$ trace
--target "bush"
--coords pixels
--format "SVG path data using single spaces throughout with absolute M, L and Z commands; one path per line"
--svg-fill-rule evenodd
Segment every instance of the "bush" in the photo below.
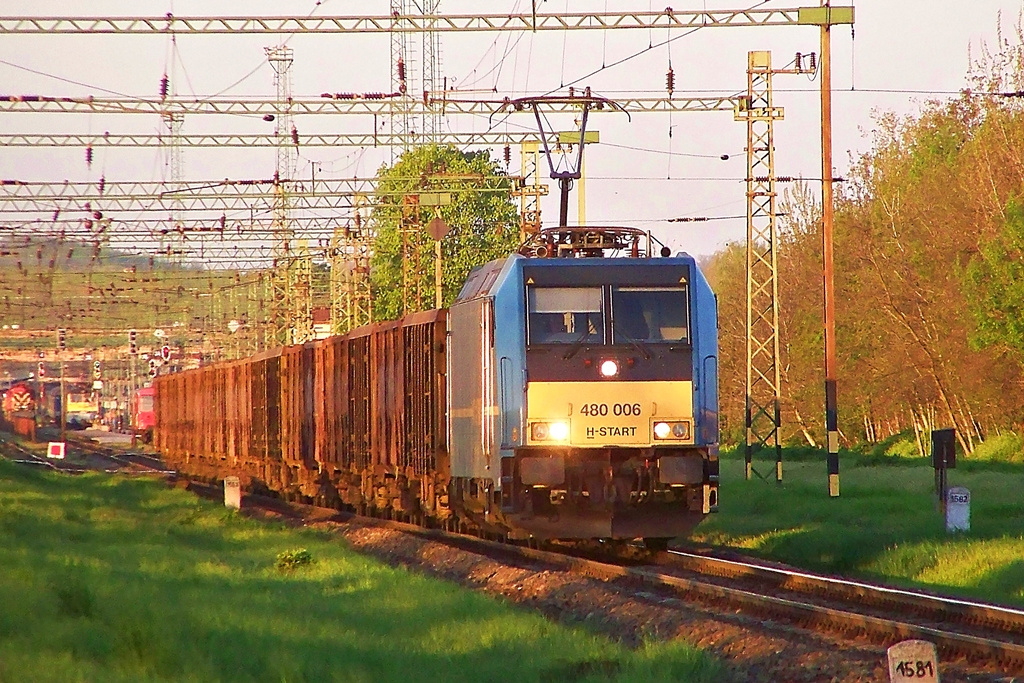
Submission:
M 967 459 L 974 461 L 1013 463 L 1024 463 L 1024 438 L 1012 432 L 1006 432 L 979 443 Z
M 903 436 L 899 437 L 888 444 L 884 451 L 885 455 L 898 458 L 918 458 L 922 457 L 916 439 L 912 436 Z
M 277 556 L 275 567 L 280 571 L 285 572 L 293 571 L 301 567 L 313 564 L 313 559 L 311 553 L 305 548 L 282 551 Z

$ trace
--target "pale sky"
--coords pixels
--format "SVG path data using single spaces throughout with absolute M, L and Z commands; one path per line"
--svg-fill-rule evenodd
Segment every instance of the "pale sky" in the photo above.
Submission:
M 606 97 L 665 95 L 665 74 L 671 59 L 677 96 L 732 95 L 746 90 L 746 52 L 771 49 L 775 66 L 784 66 L 798 53 L 819 51 L 817 27 L 734 27 L 693 31 L 639 30 L 552 32 L 442 33 L 442 73 L 466 98 L 562 92 L 571 81 Z M 595 114 L 589 127 L 600 131 L 601 143 L 587 148 L 586 172 L 587 223 L 631 225 L 650 230 L 673 247 L 701 255 L 745 238 L 745 219 L 737 218 L 698 224 L 669 224 L 664 219 L 682 216 L 744 216 L 745 127 L 728 112 L 673 114 Z M 837 173 L 844 174 L 850 154 L 869 149 L 873 111 L 916 112 L 924 100 L 949 97 L 965 85 L 969 51 L 995 44 L 1000 11 L 1004 34 L 1013 35 L 1022 0 L 851 0 L 856 12 L 855 34 L 845 25 L 832 30 L 834 157 Z M 0 42 L 0 94 L 157 98 L 160 78 L 166 71 L 178 96 L 274 97 L 273 73 L 263 51 L 286 37 L 270 35 L 180 36 L 174 46 L 166 35 L 4 36 Z M 390 5 L 382 0 L 201 1 L 99 0 L 3 0 L 1 16 L 161 16 L 165 14 L 231 16 L 386 15 Z M 324 92 L 390 91 L 389 36 L 375 35 L 296 35 L 287 40 L 294 52 L 293 95 L 313 98 Z M 9 148 L 0 155 L 0 178 L 39 181 L 157 181 L 168 177 L 161 153 L 154 149 L 97 148 L 91 170 L 81 149 L 46 148 L 30 150 Z M 821 177 L 818 84 L 805 76 L 775 76 L 775 105 L 785 107 L 785 120 L 776 124 L 776 171 L 778 175 Z M 0 133 L 158 133 L 162 123 L 152 115 L 0 113 Z M 274 150 L 185 149 L 184 175 L 187 180 L 266 178 L 274 174 Z M 298 162 L 298 176 L 308 177 L 315 162 L 321 177 L 371 176 L 388 155 L 381 150 L 307 148 Z M 273 133 L 273 125 L 253 116 L 186 116 L 183 133 Z M 551 0 L 538 4 L 538 11 L 550 13 L 663 9 L 665 0 Z M 372 116 L 295 116 L 299 133 L 371 132 Z M 441 13 L 530 12 L 528 0 L 441 0 Z M 795 7 L 805 3 L 698 0 L 676 10 Z M 445 130 L 460 132 L 487 130 L 487 117 L 452 117 L 444 121 Z M 543 205 L 545 226 L 557 220 L 557 187 L 551 181 L 551 194 Z M 520 115 L 496 126 L 496 130 L 534 129 L 532 116 Z M 554 117 L 555 128 L 569 129 L 573 121 Z M 16 221 L 19 217 L 0 213 L 0 222 Z M 574 191 L 569 222 L 576 220 Z M 672 38 L 670 45 L 647 48 Z

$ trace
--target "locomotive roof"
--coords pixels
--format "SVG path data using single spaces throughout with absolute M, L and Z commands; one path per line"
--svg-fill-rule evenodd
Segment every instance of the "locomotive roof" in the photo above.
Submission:
M 515 254 L 503 259 L 495 260 L 474 268 L 470 273 L 456 301 L 472 300 L 479 297 L 492 295 L 503 279 L 503 275 L 515 268 L 533 269 L 540 268 L 557 270 L 576 269 L 593 269 L 596 274 L 606 273 L 602 277 L 607 277 L 606 271 L 611 268 L 634 270 L 639 275 L 651 270 L 651 266 L 673 266 L 687 268 L 696 266 L 695 258 L 684 252 L 680 252 L 674 256 L 642 258 L 630 257 L 584 257 L 562 258 L 553 257 L 533 258 Z M 647 278 L 656 277 L 653 272 L 649 272 Z

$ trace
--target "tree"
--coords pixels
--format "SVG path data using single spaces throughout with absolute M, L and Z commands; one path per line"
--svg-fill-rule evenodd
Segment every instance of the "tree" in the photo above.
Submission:
M 1005 219 L 999 234 L 981 245 L 978 253 L 970 260 L 965 273 L 965 292 L 976 326 L 970 338 L 973 347 L 978 349 L 993 346 L 1009 352 L 1020 362 L 1024 363 L 1024 201 L 1018 198 L 1008 201 L 1005 211 Z
M 432 308 L 434 303 L 434 242 L 426 232 L 426 227 L 435 216 L 442 218 L 451 230 L 442 241 L 442 302 L 446 307 L 454 300 L 473 267 L 512 253 L 518 245 L 519 235 L 516 207 L 509 199 L 513 181 L 503 173 L 488 151 L 463 152 L 451 146 L 428 145 L 406 152 L 392 167 L 382 167 L 377 174 L 377 199 L 373 212 L 376 231 L 370 278 L 374 300 L 373 315 L 376 320 L 396 319 L 405 313 Z M 428 207 L 427 196 L 437 200 L 437 194 L 450 194 L 451 203 Z

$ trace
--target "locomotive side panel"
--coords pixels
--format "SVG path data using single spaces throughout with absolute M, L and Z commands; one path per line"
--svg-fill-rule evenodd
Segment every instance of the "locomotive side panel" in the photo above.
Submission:
M 450 352 L 451 363 L 450 372 L 450 412 L 452 447 L 451 452 L 451 477 L 464 479 L 491 479 L 497 476 L 489 471 L 492 452 L 493 394 L 489 372 L 493 355 L 491 343 L 490 314 L 492 303 L 489 298 L 476 298 L 468 301 L 454 303 L 449 312 L 451 329 Z

